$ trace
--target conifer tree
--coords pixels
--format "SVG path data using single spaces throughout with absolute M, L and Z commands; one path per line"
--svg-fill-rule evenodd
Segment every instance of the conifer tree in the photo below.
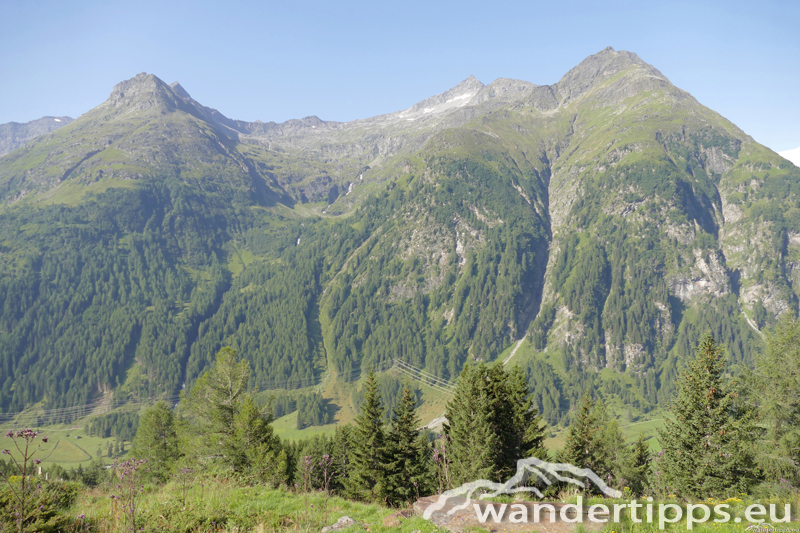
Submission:
M 430 469 L 429 447 L 418 429 L 420 422 L 415 412 L 416 398 L 406 383 L 399 402 L 395 408 L 390 430 L 387 434 L 384 495 L 387 502 L 394 505 L 415 500 L 421 494 L 427 494 L 432 476 Z
M 351 483 L 350 487 L 353 494 L 365 500 L 373 501 L 383 492 L 384 468 L 383 470 L 385 437 L 382 418 L 384 411 L 374 370 L 371 368 L 368 373 L 364 385 L 365 394 L 364 399 L 360 406 L 360 412 L 355 421 L 355 427 L 353 433 L 353 459 Z
M 159 401 L 142 415 L 134 440 L 132 456 L 136 459 L 148 459 L 148 469 L 144 475 L 158 482 L 166 481 L 175 462 L 179 457 L 177 429 L 173 413 L 164 401 Z
M 501 364 L 487 366 L 481 363 L 475 366 L 466 365 L 460 376 L 454 398 L 448 404 L 446 416 L 448 422 L 444 428 L 449 437 L 448 458 L 452 475 L 451 481 L 456 484 L 479 479 L 504 480 L 515 474 L 518 459 L 534 456 L 543 459 L 548 456 L 544 447 L 545 427 L 530 398 L 530 390 L 525 373 L 518 365 L 507 372 Z
M 181 448 L 188 455 L 192 455 L 196 458 L 220 456 L 220 450 L 229 449 L 234 439 L 234 421 L 244 399 L 248 395 L 246 390 L 250 372 L 248 361 L 238 360 L 237 351 L 227 346 L 219 351 L 213 364 L 196 382 L 188 394 L 182 394 L 181 406 L 189 416 L 188 423 L 183 426 Z M 229 466 L 236 461 L 236 457 L 224 453 L 223 461 Z
M 626 455 L 624 461 L 624 466 L 622 472 L 622 477 L 634 495 L 639 496 L 643 495 L 647 486 L 647 482 L 650 472 L 650 464 L 651 456 L 649 447 L 642 433 L 641 432 Z
M 611 485 L 616 487 L 621 479 L 622 466 L 627 456 L 627 452 L 625 440 L 617 420 L 609 414 L 604 401 L 601 399 L 596 401 L 593 413 L 594 423 L 597 429 L 596 436 L 597 465 L 594 471 Z
M 252 397 L 248 396 L 244 400 L 233 421 L 234 430 L 232 438 L 227 442 L 225 447 L 226 455 L 235 472 L 243 473 L 253 478 L 271 485 L 276 486 L 287 481 L 287 473 L 288 461 L 286 454 L 281 445 L 280 438 L 274 434 L 272 424 L 272 415 L 270 411 L 264 412 L 256 407 Z
M 749 377 L 749 389 L 751 402 L 758 407 L 761 423 L 765 426 L 766 432 L 760 443 L 758 461 L 768 480 L 778 482 L 782 479 L 787 480 L 796 486 L 800 483 L 800 322 L 790 313 L 785 313 L 774 327 L 767 332 L 765 349 L 757 356 L 754 369 Z
M 587 394 L 583 398 L 575 420 L 569 427 L 565 445 L 559 457 L 560 462 L 568 463 L 581 468 L 589 468 L 597 474 L 602 476 L 604 460 L 599 444 L 600 429 L 597 423 L 594 407 L 594 403 Z
M 734 384 L 727 383 L 723 376 L 725 362 L 723 350 L 708 332 L 697 347 L 696 357 L 679 376 L 677 391 L 670 409 L 672 416 L 659 434 L 664 453 L 663 465 L 667 482 L 673 492 L 682 496 L 703 498 L 747 491 L 757 482 L 759 476 L 755 461 L 753 446 L 757 436 L 752 412 L 743 411 Z
M 336 427 L 331 444 L 331 452 L 333 459 L 332 467 L 334 474 L 332 481 L 332 489 L 337 491 L 346 496 L 353 496 L 349 492 L 350 486 L 347 481 L 349 480 L 352 473 L 354 440 L 353 435 L 353 428 L 349 425 L 340 425 Z
M 228 437 L 234 432 L 233 424 L 235 416 L 246 394 L 246 390 L 250 372 L 250 367 L 247 361 L 238 359 L 237 351 L 229 347 L 225 347 L 218 352 L 215 360 L 210 369 L 200 377 L 185 398 L 187 410 L 206 426 L 207 432 Z
M 536 457 L 544 460 L 548 458 L 548 453 L 544 445 L 546 434 L 546 424 L 536 408 L 532 404 L 529 385 L 524 371 L 519 365 L 515 365 L 508 374 L 507 387 L 508 401 L 513 408 L 514 418 L 512 427 L 515 429 L 510 433 L 513 439 L 510 443 L 509 449 L 512 463 L 521 458 Z
M 445 434 L 449 437 L 447 452 L 450 471 L 450 481 L 455 486 L 482 479 L 486 479 L 496 481 L 500 480 L 499 457 L 501 453 L 500 438 L 493 426 L 495 415 L 496 399 L 489 369 L 482 363 L 475 365 L 467 363 L 459 376 L 455 393 L 453 399 L 447 404 L 446 415 L 447 422 L 443 426 Z

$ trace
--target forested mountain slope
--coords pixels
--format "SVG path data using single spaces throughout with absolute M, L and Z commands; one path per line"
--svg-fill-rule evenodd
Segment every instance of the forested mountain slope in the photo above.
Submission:
M 584 388 L 621 376 L 630 387 L 609 388 L 641 412 L 653 408 L 670 393 L 679 363 L 706 327 L 728 346 L 734 363 L 749 363 L 760 329 L 785 310 L 797 308 L 800 247 L 800 171 L 678 88 L 634 54 L 607 49 L 587 59 L 550 87 L 504 78 L 485 86 L 475 78 L 400 112 L 346 123 L 325 122 L 313 116 L 280 124 L 232 120 L 192 99 L 182 87 L 142 74 L 117 86 L 107 101 L 66 126 L 0 158 L 0 397 L 4 411 L 17 411 L 41 401 L 46 408 L 81 403 L 113 391 L 116 399 L 172 394 L 195 381 L 222 346 L 232 345 L 252 363 L 254 385 L 302 388 L 329 370 L 336 379 L 353 380 L 365 367 L 398 357 L 444 378 L 454 379 L 467 359 L 490 361 L 526 334 L 540 355 L 527 362 L 538 405 L 555 422 Z

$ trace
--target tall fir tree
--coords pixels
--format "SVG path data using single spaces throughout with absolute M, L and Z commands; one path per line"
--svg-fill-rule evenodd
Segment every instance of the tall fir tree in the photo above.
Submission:
M 765 347 L 755 360 L 755 367 L 748 377 L 749 385 L 748 389 L 750 402 L 759 409 L 760 422 L 766 430 L 759 447 L 758 461 L 768 481 L 778 482 L 782 479 L 788 481 L 795 486 L 800 484 L 800 322 L 789 312 L 780 317 L 776 326 L 767 331 Z
M 457 386 L 453 399 L 448 402 L 446 409 L 446 422 L 443 427 L 448 438 L 447 455 L 450 472 L 450 481 L 453 486 L 482 479 L 500 481 L 499 459 L 501 450 L 500 437 L 493 426 L 495 416 L 496 398 L 489 368 L 482 363 L 475 365 L 467 363 L 458 378 Z
M 364 400 L 360 406 L 360 412 L 356 418 L 353 434 L 352 474 L 350 488 L 352 494 L 364 500 L 375 501 L 383 492 L 385 452 L 385 438 L 383 422 L 382 418 L 384 411 L 374 369 L 370 368 L 364 384 Z
M 515 474 L 518 459 L 534 456 L 543 459 L 548 457 L 544 444 L 545 426 L 537 411 L 532 405 L 530 390 L 525 372 L 517 365 L 507 372 L 501 364 L 488 366 L 481 363 L 475 366 L 467 365 L 460 375 L 455 395 L 447 407 L 445 431 L 449 437 L 448 459 L 453 483 L 457 484 L 478 479 L 505 480 Z
M 399 505 L 413 500 L 428 493 L 431 488 L 429 483 L 433 477 L 430 465 L 430 446 L 418 429 L 420 422 L 415 412 L 416 398 L 406 383 L 399 402 L 395 407 L 390 429 L 387 435 L 384 494 L 385 500 L 392 505 Z
M 243 474 L 261 482 L 274 486 L 278 486 L 287 482 L 288 459 L 286 453 L 282 448 L 280 438 L 274 434 L 272 424 L 273 418 L 270 410 L 264 411 L 257 408 L 251 396 L 247 396 L 243 401 L 241 406 L 234 416 L 233 425 L 234 429 L 232 437 L 226 444 L 224 449 L 235 472 Z
M 643 496 L 647 487 L 647 480 L 650 474 L 651 458 L 650 450 L 644 436 L 641 432 L 637 439 L 628 451 L 624 459 L 622 473 L 622 477 L 625 482 L 625 486 L 629 487 L 633 495 L 638 496 Z
M 354 445 L 353 428 L 351 425 L 338 425 L 331 440 L 331 454 L 333 461 L 332 467 L 334 474 L 331 488 L 341 494 L 347 497 L 353 497 L 349 490 L 352 488 L 348 482 L 352 474 L 353 462 L 353 451 Z
M 723 375 L 725 365 L 724 350 L 716 342 L 708 332 L 698 345 L 695 358 L 680 375 L 675 396 L 670 409 L 672 417 L 668 418 L 664 429 L 658 432 L 664 453 L 663 466 L 668 485 L 678 495 L 699 498 L 746 492 L 758 481 L 760 475 L 755 462 L 754 446 L 757 436 L 753 412 L 742 408 L 734 382 L 727 383 Z
M 513 463 L 520 458 L 535 457 L 544 460 L 548 459 L 548 452 L 544 445 L 547 425 L 538 411 L 533 405 L 530 393 L 530 387 L 525 373 L 521 366 L 516 365 L 508 372 L 507 385 L 507 395 L 508 401 L 513 408 L 514 419 L 512 425 L 513 431 L 509 433 L 511 440 L 508 447 L 510 459 Z
M 617 420 L 609 414 L 605 402 L 601 399 L 595 402 L 593 417 L 597 429 L 596 434 L 596 441 L 597 465 L 594 471 L 608 482 L 612 486 L 620 488 L 622 467 L 627 456 L 627 450 L 625 440 Z
M 589 468 L 597 474 L 602 476 L 605 462 L 600 444 L 600 428 L 597 421 L 593 402 L 587 393 L 582 400 L 574 422 L 569 427 L 564 448 L 559 455 L 559 461 L 583 468 Z

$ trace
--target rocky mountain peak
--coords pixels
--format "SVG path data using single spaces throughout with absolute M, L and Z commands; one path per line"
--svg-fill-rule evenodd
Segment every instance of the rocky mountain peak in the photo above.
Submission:
M 668 79 L 656 69 L 642 60 L 634 53 L 623 51 L 616 51 L 610 46 L 597 53 L 588 57 L 564 75 L 560 81 L 554 86 L 554 90 L 562 104 L 576 98 L 621 72 L 629 69 L 638 76 L 657 79 L 669 85 Z
M 173 91 L 180 96 L 185 99 L 190 100 L 192 99 L 188 92 L 181 86 L 179 82 L 175 81 L 170 86 Z
M 450 93 L 461 94 L 472 92 L 476 92 L 484 87 L 484 84 L 471 74 L 470 76 L 445 93 L 444 94 Z
M 452 88 L 442 93 L 429 98 L 418 103 L 401 113 L 402 116 L 413 114 L 426 114 L 437 113 L 466 105 L 485 85 L 471 74 L 470 76 Z
M 155 75 L 142 72 L 134 77 L 117 84 L 113 89 L 105 105 L 117 108 L 128 107 L 139 111 L 155 107 L 174 109 L 177 103 L 173 89 Z

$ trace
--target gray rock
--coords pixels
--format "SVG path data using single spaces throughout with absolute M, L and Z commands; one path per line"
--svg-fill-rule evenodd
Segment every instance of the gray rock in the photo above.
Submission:
M 321 533 L 329 533 L 343 530 L 357 524 L 355 520 L 347 516 L 342 516 L 333 525 L 325 527 L 321 530 Z

